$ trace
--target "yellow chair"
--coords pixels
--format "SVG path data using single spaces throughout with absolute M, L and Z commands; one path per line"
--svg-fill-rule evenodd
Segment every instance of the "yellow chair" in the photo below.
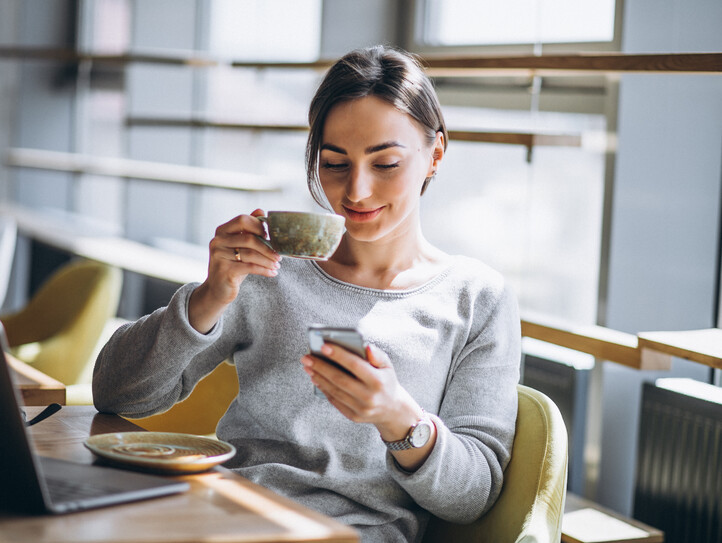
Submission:
M 85 260 L 77 260 L 62 266 L 38 289 L 26 306 L 17 312 L 0 317 L 5 328 L 12 353 L 19 359 L 66 385 L 75 385 L 89 380 L 97 345 L 108 321 L 116 314 L 122 286 L 122 273 L 119 269 L 102 263 Z
M 176 404 L 167 411 L 149 417 L 131 420 L 136 424 L 149 431 L 175 432 L 202 435 L 214 435 L 217 423 L 225 412 L 232 400 L 238 393 L 238 379 L 235 366 L 227 362 L 223 362 L 197 384 L 189 396 L 184 400 Z
M 505 471 L 505 480 L 499 499 L 489 511 L 476 522 L 466 525 L 453 524 L 432 516 L 422 543 L 479 543 L 484 542 L 505 543 L 509 542 L 526 543 L 559 543 L 561 534 L 562 517 L 566 495 L 568 442 L 565 424 L 557 407 L 549 398 L 540 392 L 522 385 L 518 385 L 519 405 L 515 438 L 510 462 Z

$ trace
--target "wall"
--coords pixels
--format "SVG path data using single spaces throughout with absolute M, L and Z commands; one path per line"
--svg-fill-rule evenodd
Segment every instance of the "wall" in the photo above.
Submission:
M 336 58 L 355 48 L 380 44 L 398 44 L 401 33 L 400 23 L 403 23 L 402 19 L 411 18 L 411 13 L 406 1 L 400 0 L 365 0 L 361 3 L 357 0 L 324 0 L 323 5 L 321 47 L 321 58 Z
M 650 75 L 625 75 L 620 80 L 618 146 L 613 196 L 608 290 L 606 300 L 606 326 L 630 332 L 654 330 L 707 328 L 714 326 L 719 239 L 722 132 L 722 76 Z M 661 376 L 688 376 L 707 381 L 709 369 L 678 359 L 669 373 L 638 372 L 610 364 L 604 365 L 602 446 L 597 501 L 626 514 L 631 513 L 641 382 Z M 623 49 L 624 53 L 722 51 L 722 4 L 717 0 L 626 0 L 624 16 Z
M 17 90 L 17 76 L 18 70 L 15 62 L 0 60 L 0 128 L 0 151 L 6 149 L 10 144 L 11 127 L 13 122 L 13 104 L 15 103 Z M 0 45 L 7 45 L 15 43 L 17 39 L 16 31 L 17 25 L 16 0 L 0 0 Z M 6 170 L 0 167 L 0 198 L 7 198 L 10 192 L 8 187 Z

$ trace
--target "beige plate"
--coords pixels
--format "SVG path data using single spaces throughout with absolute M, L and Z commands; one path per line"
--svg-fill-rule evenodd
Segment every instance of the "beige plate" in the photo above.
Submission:
M 146 470 L 167 473 L 195 473 L 205 471 L 233 457 L 236 451 L 233 446 L 225 442 L 199 436 L 177 433 L 153 432 L 122 432 L 94 435 L 85 440 L 84 445 L 95 454 L 111 462 Z

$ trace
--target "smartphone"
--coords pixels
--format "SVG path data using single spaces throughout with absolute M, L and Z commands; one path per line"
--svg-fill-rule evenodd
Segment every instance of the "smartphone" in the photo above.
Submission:
M 308 328 L 308 339 L 310 352 L 314 355 L 331 364 L 350 375 L 353 375 L 338 364 L 321 353 L 321 348 L 325 342 L 337 345 L 346 349 L 366 360 L 366 350 L 367 344 L 360 332 L 354 328 L 334 327 L 319 325 L 313 325 Z M 314 392 L 318 395 L 323 396 L 322 392 L 316 388 Z

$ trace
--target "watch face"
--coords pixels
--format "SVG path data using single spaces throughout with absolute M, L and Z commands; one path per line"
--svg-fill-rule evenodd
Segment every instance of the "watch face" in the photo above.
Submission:
M 418 448 L 424 446 L 428 441 L 430 437 L 431 431 L 431 427 L 429 422 L 425 421 L 421 421 L 414 429 L 409 439 L 410 443 L 414 448 Z

